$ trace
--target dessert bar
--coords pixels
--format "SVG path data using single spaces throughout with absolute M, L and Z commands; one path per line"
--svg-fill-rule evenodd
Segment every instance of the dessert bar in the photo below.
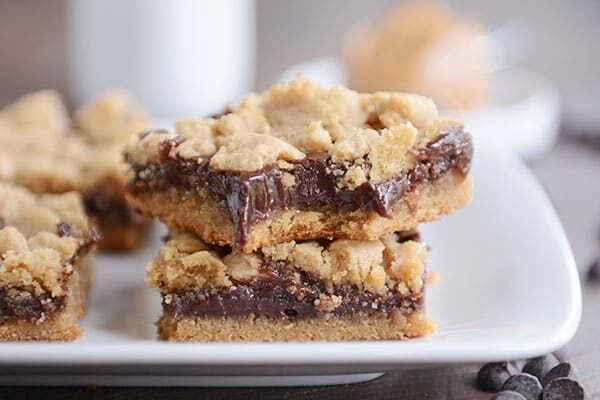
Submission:
M 25 189 L 8 183 L 0 183 L 0 341 L 43 340 L 73 340 L 83 333 L 77 322 L 85 311 L 86 293 L 90 285 L 91 259 L 94 245 L 98 237 L 94 228 L 90 225 L 78 193 L 36 195 Z
M 131 136 L 125 153 L 130 169 L 127 196 L 133 206 L 145 215 L 158 217 L 172 229 L 193 232 L 206 242 L 248 252 L 267 246 L 292 240 L 304 240 L 320 238 L 376 239 L 390 232 L 414 229 L 419 223 L 436 219 L 465 205 L 471 198 L 471 181 L 468 175 L 472 156 L 472 137 L 454 120 L 439 117 L 433 101 L 417 95 L 384 92 L 361 94 L 342 87 L 325 88 L 302 77 L 289 83 L 276 85 L 264 94 L 247 96 L 238 106 L 227 109 L 221 116 L 183 120 L 176 123 L 175 131 L 153 130 Z
M 190 233 L 175 232 L 171 234 L 153 262 L 147 266 L 147 283 L 161 291 L 163 314 L 158 323 L 159 337 L 172 341 L 284 341 L 401 339 L 421 336 L 433 331 L 433 325 L 424 316 L 424 283 L 427 246 L 420 242 L 416 232 L 393 233 L 371 241 L 342 239 L 310 241 L 292 241 L 262 248 L 252 253 L 231 252 L 231 248 L 208 245 Z
M 135 106 L 126 94 L 118 91 L 107 92 L 77 111 L 71 120 L 59 95 L 52 91 L 40 91 L 26 95 L 0 111 L 0 180 L 9 181 L 24 186 L 37 193 L 62 193 L 74 190 L 81 192 L 88 213 L 98 224 L 103 234 L 103 239 L 100 244 L 101 248 L 113 250 L 128 250 L 136 246 L 142 237 L 145 220 L 134 212 L 127 203 L 124 195 L 125 179 L 121 150 L 129 135 L 147 128 L 150 121 L 145 113 Z

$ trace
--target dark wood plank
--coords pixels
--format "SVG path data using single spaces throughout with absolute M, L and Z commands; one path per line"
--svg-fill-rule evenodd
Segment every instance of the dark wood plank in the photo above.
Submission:
M 50 400 L 67 399 L 96 399 L 159 400 L 218 399 L 241 400 L 251 399 L 276 400 L 285 399 L 289 400 L 334 399 L 376 399 L 380 400 L 403 399 L 438 399 L 479 400 L 490 398 L 489 394 L 477 391 L 474 387 L 474 378 L 477 370 L 477 366 L 462 366 L 457 368 L 391 372 L 376 380 L 361 384 L 321 387 L 271 388 L 97 388 L 0 388 L 0 399 L 11 399 L 15 400 L 41 398 Z

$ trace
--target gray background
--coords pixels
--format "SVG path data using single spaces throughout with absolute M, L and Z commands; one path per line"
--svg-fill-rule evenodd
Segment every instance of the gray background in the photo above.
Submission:
M 527 31 L 529 54 L 521 63 L 545 74 L 553 80 L 560 89 L 568 123 L 574 127 L 585 126 L 600 130 L 599 116 L 600 100 L 600 0 L 505 0 L 501 1 L 451 0 L 446 2 L 459 11 L 479 18 L 492 30 L 509 21 L 516 22 Z M 295 63 L 309 58 L 338 53 L 345 32 L 356 23 L 368 21 L 384 11 L 393 2 L 382 0 L 307 0 L 299 1 L 257 0 L 256 5 L 257 27 L 257 62 L 256 89 L 262 89 L 268 86 L 281 71 Z M 65 75 L 66 50 L 65 45 L 65 0 L 0 0 L 0 104 L 4 104 L 14 97 L 27 91 L 44 87 L 51 87 L 66 92 L 68 79 Z

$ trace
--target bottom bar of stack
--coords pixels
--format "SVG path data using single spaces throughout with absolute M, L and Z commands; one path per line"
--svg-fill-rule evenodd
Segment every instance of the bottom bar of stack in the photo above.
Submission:
M 403 339 L 422 336 L 434 331 L 433 325 L 424 315 L 425 263 L 428 250 L 415 232 L 392 233 L 377 240 L 365 241 L 344 239 L 292 242 L 262 248 L 252 253 L 231 253 L 230 248 L 208 245 L 189 233 L 173 232 L 147 269 L 148 283 L 160 291 L 162 298 L 163 314 L 157 325 L 160 338 L 172 341 L 306 341 Z

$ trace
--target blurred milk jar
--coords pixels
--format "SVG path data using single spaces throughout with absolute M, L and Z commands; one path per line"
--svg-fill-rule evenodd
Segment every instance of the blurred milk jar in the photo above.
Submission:
M 196 1 L 190 0 L 165 1 L 161 0 L 69 0 L 70 73 L 69 80 L 71 95 L 79 104 L 101 91 L 115 87 L 123 88 L 131 92 L 158 118 L 172 118 L 186 116 L 200 116 L 217 111 L 228 101 L 251 89 L 253 84 L 255 47 L 254 2 L 250 0 Z

